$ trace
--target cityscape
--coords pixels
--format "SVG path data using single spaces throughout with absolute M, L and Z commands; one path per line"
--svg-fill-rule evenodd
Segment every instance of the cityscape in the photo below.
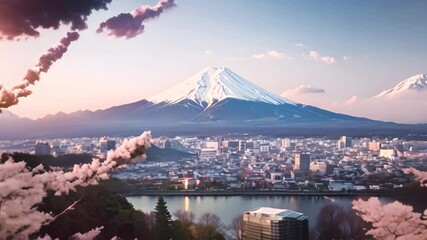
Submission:
M 179 190 L 222 191 L 226 190 L 241 191 L 269 191 L 332 192 L 348 193 L 355 192 L 374 192 L 378 190 L 399 188 L 413 180 L 402 172 L 404 168 L 426 169 L 427 159 L 427 141 L 406 141 L 402 139 L 358 138 L 342 136 L 338 139 L 314 138 L 272 138 L 261 136 L 242 136 L 240 137 L 161 137 L 152 139 L 152 143 L 161 151 L 166 151 L 166 154 L 150 156 L 150 151 L 146 161 L 115 172 L 113 176 L 126 180 L 137 180 L 140 194 L 148 190 Z M 49 139 L 34 141 L 1 141 L 2 152 L 11 152 L 16 151 L 32 153 L 38 155 L 49 155 L 58 156 L 66 154 L 79 154 L 104 155 L 123 143 L 123 138 L 95 138 Z
M 150 210 L 159 195 L 167 197 L 174 201 L 173 197 L 183 197 L 184 205 L 171 206 L 175 209 L 174 215 L 178 220 L 191 218 L 194 210 L 198 218 L 210 217 L 191 205 L 207 204 L 212 201 L 209 197 L 223 196 L 222 202 L 235 201 L 238 196 L 258 196 L 263 197 L 298 196 L 323 197 L 315 203 L 326 202 L 326 206 L 335 206 L 335 201 L 348 201 L 339 197 L 364 196 L 378 196 L 384 199 L 405 197 L 404 186 L 414 182 L 414 178 L 405 174 L 405 169 L 425 169 L 427 165 L 427 141 L 372 137 L 362 138 L 343 136 L 337 139 L 310 137 L 273 138 L 259 135 L 251 136 L 246 134 L 215 137 L 198 137 L 184 136 L 152 138 L 146 161 L 112 171 L 112 177 L 124 181 L 118 191 L 130 201 L 133 205 L 151 216 Z M 308 239 L 321 234 L 319 226 L 319 217 L 304 215 L 304 211 L 267 207 L 249 209 L 243 205 L 233 210 L 232 214 L 218 213 L 225 227 L 216 226 L 226 239 L 233 239 L 237 236 L 247 239 L 259 239 L 259 234 L 264 233 L 263 238 L 278 239 Z M 59 166 L 65 169 L 73 170 L 73 165 L 89 162 L 91 157 L 104 158 L 109 151 L 114 151 L 134 136 L 126 138 L 117 137 L 83 138 L 68 138 L 35 140 L 12 140 L 0 142 L 2 160 L 10 151 L 33 154 L 43 160 L 50 160 L 51 166 Z M 236 220 L 231 218 L 233 214 L 239 218 L 239 212 L 243 219 L 237 233 L 232 231 Z M 355 237 L 364 236 L 365 231 L 358 235 L 349 235 L 343 232 L 340 236 Z M 263 199 L 265 203 L 272 200 Z M 200 196 L 208 199 L 201 200 Z

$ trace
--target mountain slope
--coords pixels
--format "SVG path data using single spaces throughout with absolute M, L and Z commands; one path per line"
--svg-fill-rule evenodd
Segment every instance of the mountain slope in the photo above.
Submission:
M 227 98 L 239 99 L 248 101 L 263 102 L 276 105 L 283 104 L 291 104 L 295 105 L 296 103 L 281 97 L 257 86 L 227 68 L 223 67 L 218 68 L 214 67 L 210 67 L 205 69 L 183 82 L 172 88 L 149 99 L 153 103 L 163 103 L 173 104 L 178 103 L 184 100 L 191 100 L 204 108 L 208 107 Z
M 409 94 L 412 92 L 417 92 L 426 91 L 427 89 L 427 74 L 418 74 L 406 79 L 398 84 L 394 87 L 388 90 L 384 91 L 377 95 L 371 98 L 374 98 L 372 99 L 381 98 L 385 98 L 383 97 L 392 98 L 397 97 L 404 94 Z

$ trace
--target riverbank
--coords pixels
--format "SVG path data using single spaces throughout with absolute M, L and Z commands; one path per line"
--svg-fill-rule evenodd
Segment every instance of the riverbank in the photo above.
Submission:
M 384 194 L 377 192 L 329 192 L 311 191 L 307 192 L 301 191 L 140 191 L 142 192 L 123 194 L 125 196 L 325 196 L 329 197 L 338 196 L 384 196 Z

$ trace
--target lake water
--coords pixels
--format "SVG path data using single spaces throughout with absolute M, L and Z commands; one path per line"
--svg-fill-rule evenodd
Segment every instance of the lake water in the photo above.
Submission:
M 220 217 L 223 223 L 227 224 L 231 223 L 232 219 L 246 211 L 260 207 L 269 207 L 290 209 L 302 213 L 308 217 L 310 228 L 314 226 L 316 219 L 321 207 L 330 201 L 321 196 L 165 196 L 164 198 L 167 203 L 167 206 L 171 214 L 179 209 L 192 212 L 196 215 L 196 219 L 202 214 L 206 212 L 213 213 Z M 126 198 L 135 208 L 146 212 L 153 211 L 157 203 L 158 196 L 132 196 Z M 351 201 L 360 197 L 341 196 L 339 197 L 330 197 L 337 203 L 349 208 L 351 207 Z M 387 203 L 393 200 L 389 198 L 380 198 L 382 202 Z M 367 197 L 362 198 L 367 199 Z

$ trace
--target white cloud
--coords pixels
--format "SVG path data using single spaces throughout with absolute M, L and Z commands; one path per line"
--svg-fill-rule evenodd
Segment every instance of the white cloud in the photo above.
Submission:
M 348 56 L 343 56 L 343 60 L 348 61 L 346 60 L 350 60 L 350 57 Z
M 305 45 L 301 43 L 296 43 L 295 46 L 298 47 L 305 47 Z
M 330 56 L 323 56 L 322 58 L 321 56 L 321 61 L 327 63 L 327 64 L 331 64 L 335 63 L 335 58 Z
M 209 55 L 213 54 L 213 51 L 212 51 L 208 49 L 206 50 L 205 50 L 202 52 L 197 52 L 196 55 Z
M 310 85 L 301 85 L 301 86 L 291 89 L 288 90 L 281 94 L 281 96 L 289 98 L 292 98 L 303 94 L 314 93 L 325 93 L 325 90 L 320 88 L 316 88 Z
M 320 58 L 320 54 L 318 52 L 314 51 L 310 51 L 309 56 L 311 59 L 318 61 Z
M 334 57 L 328 56 L 323 56 L 319 53 L 315 51 L 310 51 L 309 55 L 309 59 L 310 58 L 315 61 L 321 61 L 327 64 L 332 64 L 336 61 Z
M 278 60 L 282 60 L 286 59 L 288 60 L 292 60 L 292 58 L 288 56 L 287 57 L 284 53 L 276 51 L 277 50 L 270 50 L 270 51 L 263 53 L 254 54 L 250 57 L 253 59 L 262 60 L 267 59 Z
M 386 97 L 366 98 L 354 96 L 346 100 L 334 103 L 329 109 L 333 111 L 356 116 L 385 121 L 391 121 L 401 123 L 427 123 L 427 117 L 423 109 L 427 109 L 427 91 L 413 91 L 413 92 L 393 98 Z

